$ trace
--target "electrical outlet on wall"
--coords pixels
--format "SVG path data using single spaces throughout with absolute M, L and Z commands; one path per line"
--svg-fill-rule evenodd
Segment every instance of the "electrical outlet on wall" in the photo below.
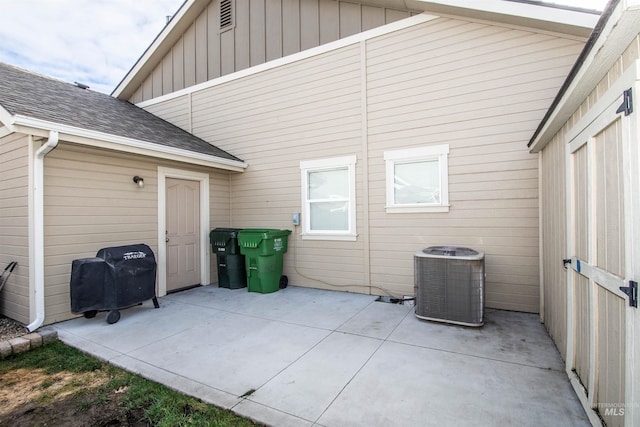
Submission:
M 295 227 L 296 226 L 300 225 L 300 213 L 292 213 L 292 223 Z

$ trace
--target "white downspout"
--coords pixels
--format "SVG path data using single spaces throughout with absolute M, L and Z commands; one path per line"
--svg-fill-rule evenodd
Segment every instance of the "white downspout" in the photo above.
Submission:
M 56 131 L 50 131 L 48 141 L 36 151 L 33 168 L 34 178 L 33 196 L 34 208 L 34 259 L 30 261 L 35 264 L 34 290 L 35 306 L 36 316 L 32 323 L 27 326 L 28 330 L 32 332 L 41 326 L 44 321 L 45 317 L 44 276 L 44 186 L 44 157 L 57 146 L 59 139 L 59 133 Z

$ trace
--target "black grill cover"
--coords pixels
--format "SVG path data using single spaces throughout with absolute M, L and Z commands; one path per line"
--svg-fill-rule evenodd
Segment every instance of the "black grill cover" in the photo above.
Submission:
M 155 297 L 156 263 L 155 257 L 150 247 L 144 244 L 138 244 L 125 246 L 104 248 L 99 250 L 95 258 L 78 259 L 73 261 L 70 285 L 71 307 L 72 312 L 79 313 L 95 310 L 113 310 L 134 305 Z
M 104 280 L 106 268 L 106 264 L 102 258 L 85 258 L 72 261 L 72 269 L 70 286 L 71 306 L 72 312 L 78 313 L 87 311 L 104 309 L 105 305 L 104 297 L 105 293 L 104 288 Z
M 110 308 L 126 307 L 155 297 L 156 261 L 152 250 L 146 244 L 139 244 L 116 247 L 103 248 L 95 255 L 106 262 L 105 287 L 115 289 L 115 306 Z

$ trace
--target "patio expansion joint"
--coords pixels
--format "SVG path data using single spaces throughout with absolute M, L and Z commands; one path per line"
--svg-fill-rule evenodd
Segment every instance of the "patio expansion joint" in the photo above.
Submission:
M 389 340 L 385 339 L 385 342 L 388 342 L 418 348 L 431 350 L 441 352 L 480 359 L 493 361 L 498 362 L 505 363 L 518 366 L 534 368 L 546 371 L 565 372 L 565 369 L 557 369 L 549 367 L 543 367 L 530 364 L 511 361 L 495 358 L 471 354 L 462 352 L 454 351 L 433 347 L 412 344 L 400 341 Z
M 234 412 L 242 416 L 246 416 L 239 412 L 234 410 L 245 401 L 251 402 L 252 404 L 259 405 L 263 407 L 268 408 L 272 410 L 300 420 L 314 424 L 313 420 L 310 420 L 283 410 L 263 403 L 252 400 L 249 396 L 243 398 L 230 409 Z M 260 420 L 255 420 L 258 421 Z
M 333 332 L 337 330 L 333 328 L 314 326 L 308 324 L 267 317 L 251 314 L 217 308 L 215 310 L 226 313 L 262 320 L 297 326 L 300 326 L 312 329 Z
M 378 352 L 382 346 L 386 343 L 393 332 L 399 327 L 402 322 L 413 310 L 409 310 L 401 319 L 392 330 L 388 333 L 384 339 L 380 338 L 374 338 L 352 333 L 344 332 L 338 332 L 351 335 L 360 336 L 381 341 L 376 348 L 362 365 L 351 377 L 344 385 L 332 400 L 317 418 L 314 422 L 313 426 L 320 426 L 319 421 L 326 412 L 341 395 L 344 391 L 361 371 L 367 366 L 369 362 Z M 353 316 L 348 320 L 338 327 L 338 329 L 343 326 L 376 301 L 374 300 Z
M 58 336 L 59 340 L 65 344 L 71 346 L 91 355 L 102 361 L 109 363 L 115 358 L 123 356 L 129 356 L 124 353 L 102 345 L 83 336 L 79 335 L 64 328 L 57 328 Z M 91 347 L 98 347 L 103 350 L 99 352 L 92 350 Z M 109 353 L 113 354 L 110 356 L 104 356 Z
M 322 412 L 314 421 L 314 425 L 318 425 L 318 422 L 326 412 L 334 403 L 341 395 L 344 391 L 351 383 L 355 378 L 365 367 L 369 362 L 376 354 L 382 346 L 386 341 L 386 338 L 385 340 L 380 339 L 380 342 L 376 348 L 358 370 L 353 374 Z
M 357 312 L 355 313 L 341 324 L 337 326 L 333 331 L 337 331 L 344 326 L 349 323 L 349 322 L 360 314 L 369 307 L 376 301 L 372 299 L 372 301 Z
M 195 323 L 194 326 L 188 327 L 175 332 L 175 333 L 166 336 L 162 338 L 137 347 L 133 348 L 122 354 L 126 355 L 131 357 L 130 354 L 137 351 L 156 344 L 162 341 L 164 341 L 186 332 L 187 331 L 195 329 L 198 327 Z
M 330 331 L 332 332 L 328 334 L 320 340 L 294 360 L 286 366 L 273 375 L 256 388 L 255 388 L 254 392 L 259 390 L 263 387 L 297 362 L 312 351 L 319 345 L 330 337 L 334 331 Z M 258 403 L 250 399 L 249 395 L 242 399 L 247 399 L 254 403 Z M 314 328 L 316 329 L 327 330 L 322 328 Z M 262 405 L 268 407 L 268 406 L 260 403 Z M 287 321 L 282 323 L 288 323 Z
M 273 380 L 300 360 L 329 338 L 332 334 L 336 333 L 348 335 L 361 336 L 357 334 L 337 330 L 354 318 L 368 307 L 375 301 L 372 301 L 335 328 L 325 328 L 317 327 L 279 320 L 271 319 L 253 315 L 242 314 L 254 318 L 307 327 L 330 332 L 301 355 L 268 379 L 262 384 L 256 388 L 254 392 L 259 390 Z M 245 397 L 232 408 L 236 408 L 242 401 L 246 400 L 251 402 L 294 417 L 306 421 L 311 422 L 315 426 L 322 415 L 323 415 L 368 362 L 378 350 L 385 340 L 378 338 L 366 337 L 380 342 L 376 349 L 357 371 L 353 374 L 332 400 L 317 418 L 316 420 L 309 420 L 301 417 L 256 401 L 252 400 L 250 395 Z M 231 312 L 235 314 L 240 313 Z
M 128 357 L 138 362 L 142 365 L 149 367 L 153 370 L 159 371 L 168 376 L 181 379 L 184 383 L 189 384 L 197 385 L 204 388 L 233 396 L 233 394 L 227 391 L 210 385 L 159 366 L 150 363 L 142 359 L 125 354 L 118 357 Z M 182 393 L 188 394 L 202 400 L 202 396 L 192 392 L 178 388 L 159 380 L 149 373 L 138 370 L 137 374 L 149 380 L 154 381 L 159 383 L 163 383 L 169 387 Z M 126 370 L 130 370 L 130 368 L 125 367 L 121 364 L 114 363 L 114 357 L 111 360 L 105 361 L 109 364 Z M 219 406 L 221 405 L 215 402 L 209 402 Z M 239 402 L 231 406 L 235 407 Z

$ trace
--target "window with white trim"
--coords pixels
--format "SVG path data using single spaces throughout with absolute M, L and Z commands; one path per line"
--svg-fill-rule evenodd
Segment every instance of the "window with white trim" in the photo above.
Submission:
M 303 226 L 302 239 L 343 240 L 356 240 L 355 207 L 355 173 L 356 155 L 342 157 L 304 161 L 300 162 L 302 185 L 302 222 Z
M 448 183 L 448 162 L 449 144 L 436 145 L 384 152 L 384 158 L 386 165 L 386 211 L 390 213 L 411 212 L 449 212 Z

